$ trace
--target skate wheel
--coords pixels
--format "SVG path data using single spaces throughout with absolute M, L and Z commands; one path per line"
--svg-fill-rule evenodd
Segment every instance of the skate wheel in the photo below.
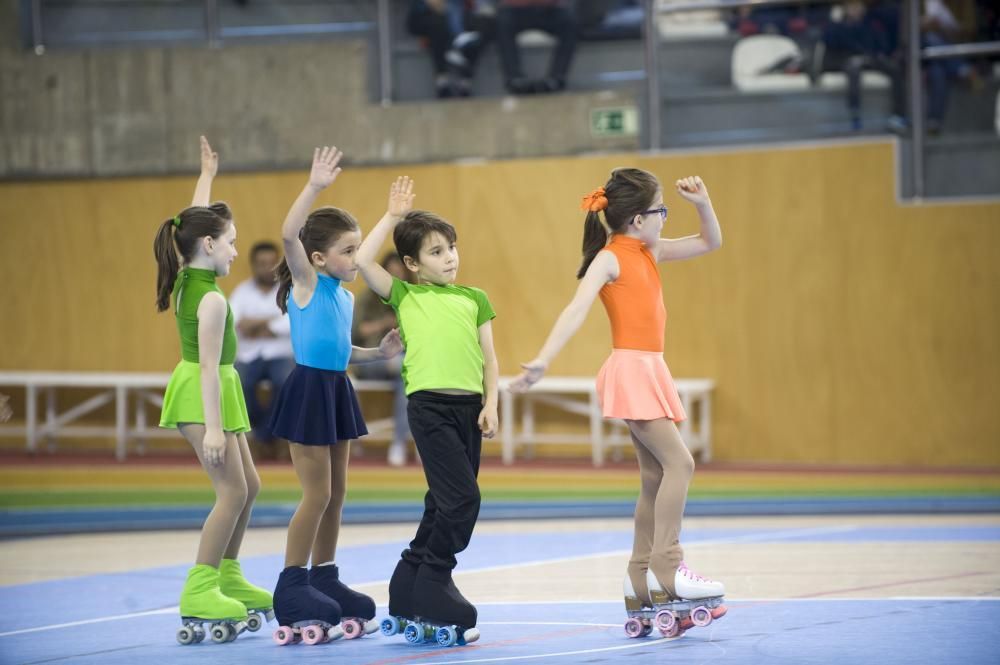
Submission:
M 679 623 L 680 622 L 675 622 L 668 630 L 660 629 L 661 634 L 665 637 L 671 638 L 680 637 L 684 632 Z
M 656 626 L 661 632 L 670 631 L 674 625 L 678 623 L 674 614 L 669 610 L 664 609 L 659 611 L 658 611 L 654 617 L 654 622 Z
M 699 606 L 692 611 L 691 616 L 691 620 L 694 626 L 703 627 L 709 625 L 713 619 L 712 614 L 705 606 Z
M 224 624 L 215 624 L 210 628 L 210 633 L 212 641 L 219 644 L 229 641 L 230 635 L 230 629 L 228 625 Z
M 326 641 L 334 641 L 340 639 L 345 636 L 345 631 L 339 626 L 331 626 L 326 632 Z
M 411 644 L 420 644 L 423 640 L 423 631 L 415 624 L 408 624 L 403 631 L 403 635 L 406 641 Z
M 624 625 L 625 634 L 630 638 L 637 638 L 643 636 L 644 627 L 641 621 L 636 618 L 629 618 Z
M 363 634 L 368 635 L 373 634 L 379 630 L 379 623 L 371 619 L 363 622 Z
M 398 617 L 390 616 L 383 620 L 380 625 L 381 632 L 385 636 L 393 636 L 400 632 L 400 623 Z
M 349 619 L 342 622 L 343 634 L 346 640 L 354 639 L 362 635 L 362 628 L 360 623 L 353 619 Z
M 273 639 L 277 645 L 283 646 L 292 643 L 295 639 L 295 633 L 290 627 L 280 626 L 273 634 Z
M 177 630 L 176 637 L 179 644 L 184 645 L 188 645 L 198 641 L 195 630 L 192 627 L 184 626 Z
M 471 643 L 477 641 L 480 637 L 480 632 L 477 628 L 473 627 L 468 629 L 463 632 L 460 639 L 466 643 Z
M 307 645 L 315 645 L 326 639 L 326 632 L 316 625 L 310 625 L 305 627 L 301 630 L 302 642 Z
M 261 615 L 255 612 L 249 614 L 246 621 L 247 629 L 252 632 L 257 632 L 263 625 L 264 621 Z
M 198 625 L 199 626 L 194 626 L 195 638 L 195 642 L 198 643 L 202 642 L 206 636 L 206 632 L 202 626 Z
M 458 635 L 456 630 L 450 626 L 446 626 L 438 629 L 435 634 L 435 641 L 441 646 L 448 647 L 453 645 L 456 643 Z

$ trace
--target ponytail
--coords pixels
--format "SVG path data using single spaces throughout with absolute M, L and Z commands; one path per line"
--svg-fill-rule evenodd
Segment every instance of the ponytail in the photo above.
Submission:
M 595 257 L 606 245 L 611 236 L 625 232 L 630 222 L 636 214 L 640 214 L 649 207 L 660 189 L 659 183 L 654 175 L 641 169 L 629 168 L 615 168 L 605 185 L 595 190 L 583 198 L 582 208 L 588 211 L 585 221 L 582 247 L 583 259 L 576 276 L 579 280 L 584 276 Z
M 283 314 L 287 313 L 287 302 L 292 286 L 292 275 L 286 259 L 283 258 L 274 270 L 278 281 L 278 289 L 276 299 L 277 305 Z
M 170 305 L 169 301 L 180 267 L 174 237 L 175 222 L 172 217 L 161 224 L 154 241 L 154 254 L 157 264 L 157 294 L 156 305 L 159 312 L 165 311 Z
M 599 211 L 589 211 L 586 216 L 584 224 L 584 232 L 582 246 L 583 260 L 576 276 L 579 280 L 585 275 L 590 265 L 596 256 L 606 245 L 609 237 L 605 226 L 601 223 Z
M 193 206 L 184 210 L 178 215 L 163 222 L 157 232 L 154 242 L 154 256 L 157 263 L 157 309 L 160 313 L 170 307 L 170 298 L 182 263 L 189 263 L 196 255 L 200 240 L 205 237 L 219 238 L 233 222 L 224 218 L 209 208 Z

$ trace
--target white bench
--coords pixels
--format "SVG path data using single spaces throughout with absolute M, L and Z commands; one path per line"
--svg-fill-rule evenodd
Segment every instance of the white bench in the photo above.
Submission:
M 515 395 L 506 389 L 513 377 L 500 377 L 501 423 L 499 436 L 502 447 L 502 459 L 505 464 L 513 463 L 518 444 L 591 444 L 593 465 L 603 465 L 606 447 L 618 447 L 632 443 L 623 420 L 606 420 L 602 416 L 598 401 L 595 379 L 586 377 L 543 377 L 543 378 L 526 393 Z M 711 460 L 711 398 L 714 382 L 709 379 L 678 379 L 675 383 L 688 418 L 679 425 L 681 436 L 693 454 L 698 454 L 702 462 Z M 539 433 L 535 431 L 534 407 L 536 403 L 551 405 L 573 414 L 585 416 L 589 419 L 590 429 L 588 434 L 553 433 Z M 520 427 L 516 427 L 515 410 L 520 402 Z M 609 431 L 605 432 L 605 421 L 609 426 Z
M 45 438 L 51 451 L 58 437 L 114 437 L 116 459 L 126 459 L 129 441 L 136 441 L 140 452 L 144 451 L 146 439 L 176 437 L 175 433 L 147 422 L 146 405 L 162 407 L 162 395 L 171 375 L 167 373 L 131 373 L 37 371 L 33 372 L 0 372 L 0 387 L 19 387 L 25 390 L 25 425 L 0 425 L 0 435 L 24 435 L 28 453 L 37 453 L 39 441 Z M 514 395 L 506 389 L 514 377 L 500 377 L 501 424 L 499 436 L 504 464 L 513 463 L 517 446 L 523 444 L 591 444 L 593 465 L 603 465 L 606 448 L 622 446 L 631 442 L 621 421 L 609 421 L 607 433 L 599 407 L 594 379 L 585 377 L 545 377 L 523 395 Z M 690 449 L 704 462 L 711 458 L 711 394 L 715 383 L 708 379 L 676 379 L 677 389 L 689 419 L 680 424 L 680 432 Z M 567 412 L 588 417 L 590 426 L 589 434 L 535 432 L 535 403 L 553 405 Z M 115 425 L 71 425 L 73 421 L 112 402 L 115 406 Z M 97 390 L 97 394 L 61 412 L 57 400 L 57 389 L 78 388 Z M 395 386 L 391 380 L 352 380 L 356 392 L 391 392 Z M 389 439 L 393 435 L 392 417 L 367 422 L 371 439 Z M 39 420 L 38 399 L 40 392 L 46 395 L 45 420 Z M 130 426 L 128 414 L 130 393 L 133 400 L 134 420 Z M 520 418 L 515 417 L 520 405 Z

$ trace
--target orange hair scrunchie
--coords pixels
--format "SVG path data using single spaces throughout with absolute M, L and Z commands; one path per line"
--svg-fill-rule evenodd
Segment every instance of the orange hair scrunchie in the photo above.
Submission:
M 604 210 L 608 207 L 608 201 L 603 187 L 599 187 L 589 194 L 583 197 L 581 205 L 581 209 L 591 212 L 598 212 Z

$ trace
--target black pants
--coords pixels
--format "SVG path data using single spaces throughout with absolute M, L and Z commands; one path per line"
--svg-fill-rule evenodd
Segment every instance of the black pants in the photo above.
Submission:
M 522 31 L 536 29 L 549 33 L 558 40 L 549 68 L 549 77 L 562 81 L 566 80 L 577 42 L 577 26 L 575 16 L 571 9 L 560 7 L 524 7 L 510 8 L 500 7 L 497 16 L 497 40 L 504 77 L 507 82 L 524 76 L 516 36 Z
M 425 509 L 414 539 L 402 554 L 403 559 L 416 565 L 424 563 L 443 569 L 453 570 L 457 563 L 455 555 L 467 547 L 479 514 L 480 494 L 477 479 L 481 453 L 482 433 L 477 423 L 482 406 L 481 395 L 449 395 L 418 390 L 410 395 L 407 410 L 411 431 L 421 458 L 429 489 L 425 497 Z

